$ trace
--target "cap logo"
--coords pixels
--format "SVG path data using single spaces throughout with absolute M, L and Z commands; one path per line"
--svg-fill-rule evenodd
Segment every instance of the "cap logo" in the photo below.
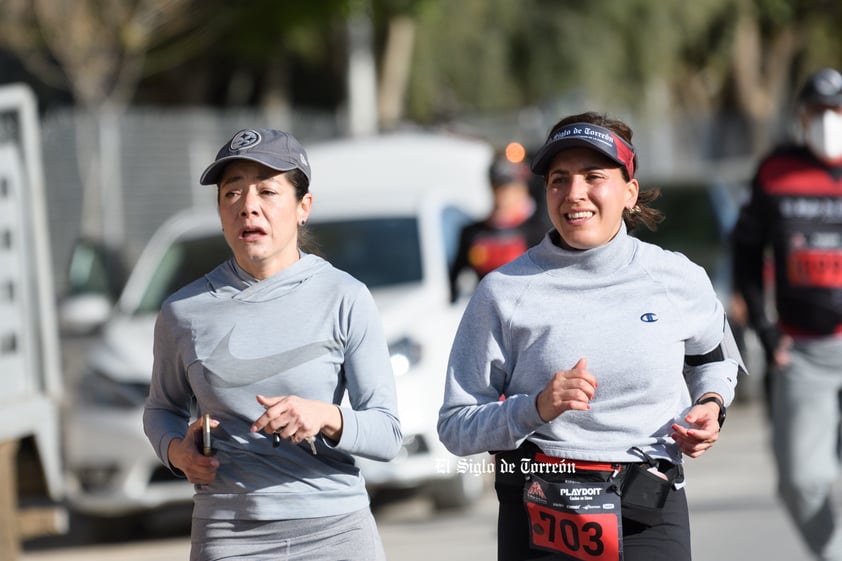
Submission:
M 555 132 L 547 141 L 544 146 L 538 153 L 533 163 L 533 170 L 537 173 L 545 173 L 550 159 L 554 155 L 566 145 L 581 145 L 582 142 L 607 156 L 612 160 L 624 166 L 630 178 L 634 178 L 634 160 L 635 154 L 633 146 L 611 130 L 602 126 L 586 123 L 573 123 L 564 126 Z
M 577 137 L 585 137 L 595 140 L 613 148 L 615 144 L 614 137 L 607 133 L 599 131 L 587 126 L 580 128 L 575 126 L 571 126 L 560 130 L 550 141 L 556 141 L 570 136 Z
M 255 130 L 248 129 L 246 130 L 242 130 L 233 137 L 230 143 L 230 149 L 233 151 L 240 151 L 254 146 L 261 142 L 261 135 Z

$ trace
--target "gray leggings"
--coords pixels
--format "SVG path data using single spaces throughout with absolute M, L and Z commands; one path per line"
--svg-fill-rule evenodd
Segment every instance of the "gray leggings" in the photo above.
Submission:
M 236 559 L 259 561 L 385 561 L 385 553 L 370 509 L 366 508 L 349 514 L 307 519 L 295 519 L 274 521 L 192 519 L 190 561 L 216 561 Z
M 831 490 L 840 468 L 838 452 L 840 412 L 839 394 L 842 389 L 842 337 L 797 341 L 791 351 L 792 362 L 788 367 L 770 372 L 772 385 L 773 442 L 778 471 L 781 496 L 804 541 L 817 558 L 828 561 L 842 561 L 842 533 L 838 528 L 840 521 L 833 511 Z

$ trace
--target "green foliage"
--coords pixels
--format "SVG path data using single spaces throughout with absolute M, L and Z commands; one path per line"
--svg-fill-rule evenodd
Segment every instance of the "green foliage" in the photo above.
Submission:
M 727 0 L 700 0 L 693 2 L 637 0 L 584 2 L 580 0 L 469 0 L 457 3 L 441 0 L 430 3 L 418 17 L 419 27 L 416 58 L 413 73 L 410 112 L 422 119 L 459 110 L 481 110 L 510 108 L 566 96 L 584 97 L 596 104 L 637 104 L 648 83 L 657 78 L 667 80 L 686 65 L 682 54 L 707 53 L 713 58 L 722 56 L 722 43 L 710 51 L 711 25 L 720 24 L 731 2 Z
M 792 66 L 792 74 L 799 78 L 817 66 L 842 64 L 842 4 L 836 0 L 599 0 L 465 0 L 458 2 L 431 0 L 418 12 L 418 31 L 408 110 L 413 119 L 432 120 L 463 111 L 510 109 L 564 98 L 585 100 L 592 105 L 624 106 L 636 111 L 646 108 L 653 85 L 666 85 L 670 103 L 660 111 L 708 112 L 737 104 L 732 83 L 737 57 L 753 56 L 737 48 L 737 34 L 752 31 L 737 26 L 739 13 L 755 24 L 756 36 L 742 38 L 758 48 L 758 77 L 770 77 L 769 65 Z M 792 60 L 781 60 L 781 43 L 789 34 L 797 38 L 797 47 Z M 756 83 L 755 88 L 769 88 L 770 84 Z
M 509 44 L 513 29 L 522 17 L 520 3 L 503 0 L 464 0 L 459 2 L 428 1 L 419 7 L 417 19 L 418 26 L 410 89 L 409 110 L 412 115 L 424 120 L 440 118 L 467 110 L 491 110 L 515 106 L 523 102 L 517 80 L 512 74 L 513 62 L 510 58 Z
M 231 58 L 264 63 L 280 51 L 295 54 L 311 61 L 326 62 L 329 42 L 325 39 L 335 33 L 336 28 L 342 25 L 355 0 L 320 0 L 315 2 L 292 0 L 251 0 L 233 3 L 228 0 L 216 0 L 218 5 L 206 9 L 218 12 L 215 19 L 225 24 L 217 33 L 219 40 L 216 48 L 228 52 Z
M 752 113 L 740 105 L 763 96 L 738 95 L 739 88 L 775 92 L 785 80 L 784 90 L 793 91 L 804 76 L 819 66 L 842 66 L 842 2 L 836 0 L 251 0 L 189 0 L 183 9 L 168 18 L 157 37 L 167 37 L 150 45 L 145 60 L 144 77 L 171 68 L 190 67 L 195 76 L 210 72 L 218 83 L 235 72 L 255 74 L 255 84 L 269 70 L 284 76 L 278 83 L 294 84 L 301 103 L 342 100 L 346 57 L 346 22 L 351 15 L 365 13 L 374 25 L 375 59 L 381 61 L 391 19 L 408 16 L 415 21 L 415 43 L 406 102 L 407 118 L 429 123 L 466 112 L 513 110 L 525 106 L 550 104 L 560 99 L 579 100 L 591 106 L 622 106 L 634 111 L 718 112 L 725 108 Z M 17 38 L 18 51 L 34 67 L 46 65 L 32 53 L 46 48 L 32 29 L 34 0 L 0 0 L 0 24 L 8 43 Z M 110 0 L 101 4 L 109 10 L 128 10 L 140 0 Z M 66 10 L 93 0 L 61 1 Z M 308 89 L 302 82 L 315 76 L 321 79 Z M 757 76 L 748 77 L 737 68 L 755 69 Z M 133 45 L 131 29 L 126 29 L 124 43 Z M 204 104 L 207 98 L 183 101 Z

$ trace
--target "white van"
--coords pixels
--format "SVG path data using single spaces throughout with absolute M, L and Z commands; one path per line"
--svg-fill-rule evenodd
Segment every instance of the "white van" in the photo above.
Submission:
M 467 506 L 484 491 L 483 469 L 468 470 L 440 444 L 436 432 L 437 412 L 442 400 L 445 369 L 451 343 L 465 302 L 449 303 L 448 264 L 455 251 L 461 226 L 488 211 L 491 203 L 486 173 L 492 157 L 491 147 L 480 141 L 449 136 L 412 133 L 331 142 L 307 148 L 313 171 L 311 187 L 315 202 L 308 226 L 322 256 L 367 284 L 381 313 L 390 347 L 398 391 L 399 413 L 405 438 L 400 455 L 389 463 L 358 460 L 372 494 L 386 488 L 420 489 L 428 492 L 439 508 Z M 158 461 L 142 432 L 141 415 L 151 373 L 153 323 L 162 300 L 182 285 L 194 280 L 230 256 L 214 211 L 180 213 L 160 228 L 144 250 L 87 360 L 76 406 L 67 411 L 64 426 L 71 505 L 77 510 L 97 515 L 126 514 L 192 499 L 192 485 L 174 478 Z M 470 461 L 481 465 L 487 457 L 476 457 Z

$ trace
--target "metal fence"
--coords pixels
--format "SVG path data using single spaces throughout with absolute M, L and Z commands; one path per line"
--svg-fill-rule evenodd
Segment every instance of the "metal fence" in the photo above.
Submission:
M 70 109 L 47 114 L 42 119 L 42 135 L 53 260 L 59 292 L 75 240 L 84 235 L 104 236 L 108 241 L 121 248 L 127 265 L 131 265 L 156 228 L 175 212 L 186 208 L 214 204 L 215 190 L 197 184 L 200 173 L 212 160 L 221 143 L 239 129 L 249 127 L 259 128 L 272 126 L 271 119 L 257 111 L 226 112 L 222 113 L 209 110 L 131 109 L 100 130 L 105 141 L 102 152 L 110 161 L 104 162 L 90 161 L 89 155 L 97 156 L 96 146 L 79 145 L 84 142 L 95 143 L 97 136 L 80 136 L 80 114 Z M 299 113 L 290 127 L 305 143 L 334 137 L 339 133 L 335 117 L 328 115 Z M 103 189 L 86 191 L 80 162 L 100 167 Z

